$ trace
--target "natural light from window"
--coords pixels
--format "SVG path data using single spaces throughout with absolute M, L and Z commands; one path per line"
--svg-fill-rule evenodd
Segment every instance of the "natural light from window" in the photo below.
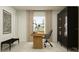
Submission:
M 44 32 L 45 30 L 45 16 L 34 16 L 33 19 L 33 32 Z

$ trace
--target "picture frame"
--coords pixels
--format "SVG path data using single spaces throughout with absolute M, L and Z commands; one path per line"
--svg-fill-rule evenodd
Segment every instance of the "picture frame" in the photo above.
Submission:
M 3 34 L 7 34 L 11 33 L 11 13 L 7 12 L 9 11 L 3 10 Z

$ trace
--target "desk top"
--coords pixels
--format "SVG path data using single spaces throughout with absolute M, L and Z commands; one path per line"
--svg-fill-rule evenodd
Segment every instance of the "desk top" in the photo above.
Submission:
M 44 36 L 44 33 L 38 32 L 30 34 L 33 36 Z

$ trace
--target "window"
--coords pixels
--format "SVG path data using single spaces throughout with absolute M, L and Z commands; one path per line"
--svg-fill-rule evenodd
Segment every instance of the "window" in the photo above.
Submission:
M 33 19 L 33 32 L 45 32 L 45 16 L 34 16 Z

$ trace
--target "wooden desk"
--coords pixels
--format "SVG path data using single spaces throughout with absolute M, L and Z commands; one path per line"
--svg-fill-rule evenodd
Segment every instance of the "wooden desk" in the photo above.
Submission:
M 36 34 L 32 34 L 33 38 L 33 48 L 38 49 L 44 48 L 43 47 L 43 35 L 45 34 L 41 34 L 35 33 Z

